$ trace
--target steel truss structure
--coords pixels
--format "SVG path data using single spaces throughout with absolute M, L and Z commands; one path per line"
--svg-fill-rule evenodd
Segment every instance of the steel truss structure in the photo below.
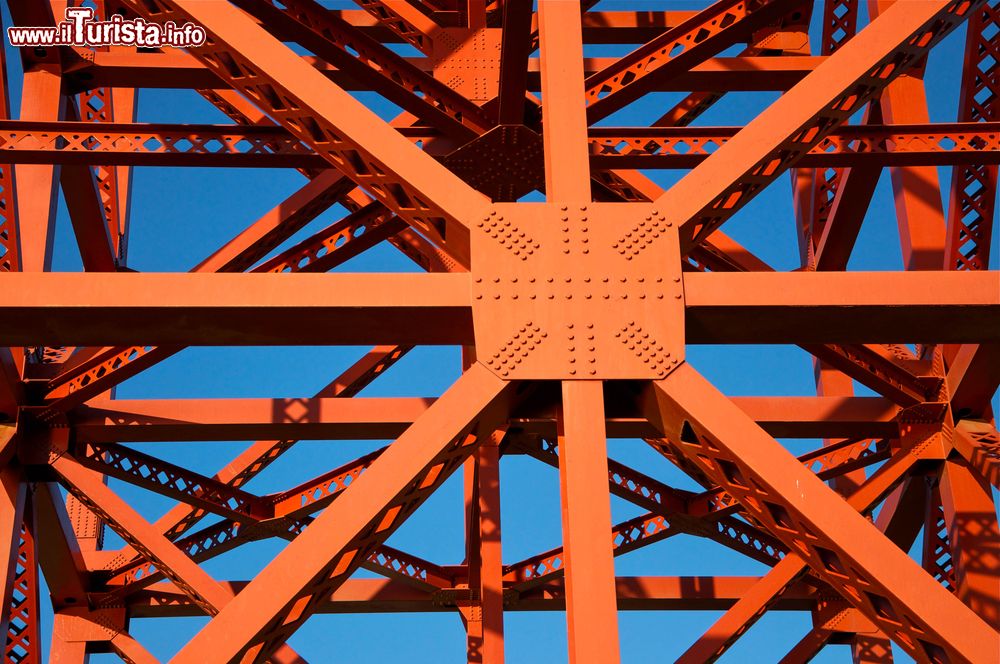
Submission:
M 116 653 L 130 663 L 156 660 L 128 631 L 134 619 L 210 615 L 172 662 L 302 662 L 285 640 L 317 612 L 453 611 L 465 622 L 469 662 L 501 663 L 505 611 L 566 610 L 570 662 L 619 662 L 618 610 L 719 610 L 723 615 L 685 651 L 684 663 L 716 660 L 768 610 L 809 611 L 814 626 L 782 661 L 807 661 L 828 644 L 850 644 L 854 662 L 890 662 L 893 644 L 918 662 L 1000 662 L 1000 532 L 991 486 L 1000 487 L 1000 441 L 989 402 L 1000 380 L 1000 277 L 988 269 L 1000 156 L 997 112 L 1000 9 L 992 0 L 719 0 L 694 10 L 604 11 L 588 0 L 358 0 L 356 9 L 328 9 L 313 0 L 87 0 L 102 15 L 202 25 L 209 40 L 186 51 L 23 47 L 20 113 L 0 110 L 0 310 L 0 412 L 5 662 L 40 662 L 44 639 L 50 661 L 81 663 L 92 653 Z M 131 168 L 149 165 L 297 168 L 309 181 L 185 275 L 141 273 L 127 267 Z M 301 399 L 113 400 L 115 386 L 192 345 L 375 345 L 315 396 Z M 816 397 L 726 397 L 685 361 L 686 344 L 798 344 L 815 359 Z M 559 470 L 564 546 L 514 563 L 501 557 L 499 458 L 525 454 Z M 615 577 L 614 557 L 677 535 L 707 538 L 770 567 L 762 577 Z M 767 186 L 791 178 L 802 269 L 779 273 L 723 233 L 722 226 Z M 465 475 L 466 560 L 433 563 L 386 545 L 388 537 L 456 470 Z M 392 444 L 280 493 L 256 495 L 245 485 L 301 439 L 389 439 Z M 463 376 L 437 399 L 356 397 L 415 345 L 464 346 Z M 846 269 L 882 169 L 890 170 L 905 270 L 873 274 Z M 157 87 L 194 89 L 233 120 L 228 126 L 136 124 L 136 90 Z M 930 124 L 922 75 L 929 50 L 959 27 L 965 30 L 965 61 L 946 63 L 961 80 L 956 122 Z M 257 440 L 212 477 L 128 447 L 127 442 Z M 696 492 L 671 487 L 608 457 L 606 438 L 640 438 L 704 487 Z M 263 537 L 289 542 L 255 579 L 213 579 L 199 563 Z M 779 98 L 744 126 L 705 127 L 696 119 L 732 91 L 781 90 Z M 382 242 L 413 260 L 425 274 L 325 273 Z M 689 93 L 650 127 L 593 125 L 658 90 Z M 58 190 L 66 201 L 85 273 L 50 271 Z M 177 505 L 151 523 L 106 484 L 108 476 L 164 495 Z M 67 1 L 20 0 L 7 3 L 17 26 L 53 25 Z M 339 202 L 350 214 L 289 249 L 277 251 L 296 231 Z M 403 109 L 389 124 L 351 95 L 372 90 Z M 776 438 L 822 438 L 823 446 L 796 459 Z M 638 505 L 644 515 L 613 525 L 610 495 Z M 686 170 L 665 192 L 637 169 Z M 623 57 L 583 57 L 590 44 L 634 45 Z M 55 615 L 51 636 L 40 633 L 41 601 L 51 601 Z M 822 42 L 810 44 L 807 28 L 815 14 L 822 22 Z M 127 542 L 119 551 L 102 547 L 107 527 Z M 383 579 L 350 578 L 362 566 Z M 52 597 L 39 598 L 40 571 Z M 879 396 L 856 396 L 855 381 Z M 520 200 L 538 190 L 545 202 Z

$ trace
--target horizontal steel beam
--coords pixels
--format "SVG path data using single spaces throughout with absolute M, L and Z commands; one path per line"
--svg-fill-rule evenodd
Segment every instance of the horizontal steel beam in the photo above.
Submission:
M 69 414 L 69 419 L 78 439 L 92 443 L 233 440 L 260 438 L 316 440 L 338 439 L 361 440 L 383 440 L 397 438 L 436 400 L 432 397 L 398 398 L 355 398 L 349 399 L 327 398 L 122 400 L 102 401 L 79 407 Z M 833 437 L 898 437 L 898 426 L 894 419 L 900 410 L 890 400 L 878 397 L 733 397 L 733 401 L 762 427 L 774 436 L 793 438 Z M 607 416 L 608 437 L 658 437 L 658 430 L 640 416 L 610 412 Z M 523 417 L 514 416 L 512 424 L 530 433 L 552 436 L 556 430 L 556 414 L 552 412 Z
M 0 273 L 0 345 L 278 345 L 461 344 L 473 341 L 468 274 L 151 274 Z M 1000 279 L 996 272 L 766 273 L 686 273 L 683 279 L 688 343 L 763 343 L 992 342 L 1000 340 Z
M 217 77 L 192 57 L 183 53 L 139 53 L 95 52 L 92 62 L 83 63 L 67 75 L 69 88 L 75 92 L 98 87 L 171 88 L 192 89 L 225 87 Z M 740 56 L 713 58 L 658 84 L 660 91 L 737 91 L 788 90 L 825 60 L 825 56 L 777 56 L 769 57 Z M 370 87 L 328 64 L 308 55 L 307 60 L 337 84 L 348 90 L 364 90 Z M 617 60 L 611 57 L 584 58 L 585 75 L 601 71 Z M 528 64 L 528 88 L 532 91 L 540 91 L 540 60 L 532 57 Z M 427 72 L 432 72 L 433 64 L 427 57 L 406 58 L 410 63 Z
M 326 167 L 326 161 L 280 127 L 253 125 L 178 125 L 168 124 L 55 122 L 0 120 L 0 152 L 8 153 L 13 163 L 43 163 L 145 166 L 250 167 L 317 169 Z M 1000 164 L 1000 122 L 852 126 L 839 128 L 811 150 L 799 162 L 802 167 L 953 165 Z M 590 162 L 592 169 L 688 169 L 698 165 L 740 131 L 741 127 L 656 127 L 640 129 L 598 126 L 589 130 Z M 400 128 L 401 133 L 414 140 L 429 141 L 441 135 L 431 127 Z
M 619 610 L 724 610 L 733 604 L 758 581 L 760 577 L 707 576 L 703 577 L 616 577 Z M 318 613 L 374 613 L 454 611 L 457 602 L 468 598 L 469 589 L 444 590 L 435 593 L 423 591 L 398 581 L 378 579 L 350 579 L 319 606 Z M 133 618 L 203 616 L 189 599 L 171 583 L 163 581 L 128 598 L 128 612 Z M 565 583 L 560 577 L 510 599 L 504 610 L 525 611 L 561 611 L 565 609 Z M 792 585 L 772 608 L 779 610 L 808 610 L 815 606 L 814 591 L 804 582 Z M 237 593 L 247 585 L 246 581 L 218 582 Z
M 874 125 L 841 127 L 826 137 L 799 160 L 796 166 L 812 168 L 858 166 L 902 166 L 1000 163 L 1000 122 L 984 123 L 950 123 L 919 125 Z M 657 127 L 642 129 L 600 127 L 589 130 L 592 167 L 604 169 L 678 169 L 695 167 L 740 131 L 741 127 Z
M 688 273 L 684 278 L 689 343 L 877 343 L 903 342 L 924 343 L 969 340 L 993 341 L 1000 339 L 1000 275 L 996 272 L 979 272 L 719 273 Z

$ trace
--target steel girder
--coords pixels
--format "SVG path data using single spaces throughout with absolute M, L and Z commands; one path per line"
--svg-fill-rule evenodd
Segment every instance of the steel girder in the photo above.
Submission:
M 850 643 L 853 661 L 892 661 L 892 643 L 917 661 L 997 662 L 1000 609 L 1000 530 L 990 485 L 1000 486 L 1000 443 L 990 402 L 1000 381 L 1000 277 L 988 270 L 1000 153 L 997 121 L 997 0 L 869 0 L 865 25 L 858 0 L 719 0 L 694 11 L 608 12 L 572 0 L 424 0 L 358 0 L 359 10 L 328 10 L 312 0 L 102 0 L 96 13 L 202 25 L 209 40 L 186 51 L 140 52 L 127 48 L 23 48 L 20 113 L 11 113 L 6 77 L 0 83 L 0 283 L 0 527 L 3 533 L 5 662 L 84 662 L 89 654 L 111 652 L 132 663 L 157 661 L 128 631 L 131 620 L 205 614 L 212 617 L 172 662 L 303 661 L 285 642 L 313 613 L 451 611 L 464 621 L 468 662 L 501 663 L 506 610 L 566 610 L 571 662 L 619 661 L 619 610 L 723 610 L 723 616 L 680 657 L 687 662 L 716 660 L 768 610 L 808 611 L 814 625 L 784 659 L 805 662 L 830 643 Z M 184 274 L 140 274 L 128 264 L 132 168 L 146 165 L 293 168 L 309 182 Z M 192 345 L 378 345 L 309 399 L 126 400 L 113 398 L 115 386 Z M 817 397 L 726 397 L 684 359 L 687 344 L 796 344 L 813 357 Z M 559 470 L 563 544 L 518 561 L 504 561 L 500 522 L 501 458 L 528 455 Z M 791 176 L 801 269 L 779 273 L 718 229 L 787 171 Z M 771 567 L 760 577 L 615 577 L 614 556 L 694 534 Z M 465 477 L 466 560 L 443 565 L 394 548 L 385 540 L 460 467 Z M 438 398 L 363 398 L 357 394 L 417 345 L 463 345 L 464 375 Z M 262 496 L 245 486 L 301 439 L 393 441 L 291 488 Z M 883 170 L 892 179 L 904 272 L 857 273 L 846 269 Z M 138 88 L 193 88 L 231 120 L 229 125 L 135 123 Z M 946 63 L 961 84 L 957 118 L 931 123 L 923 77 L 928 52 L 960 25 L 966 30 L 963 62 Z M 230 440 L 257 441 L 214 475 L 194 472 L 129 443 Z M 265 537 L 288 541 L 286 548 L 251 581 L 214 580 L 200 563 Z M 684 491 L 607 456 L 606 438 L 640 438 L 704 488 Z M 783 96 L 743 126 L 698 126 L 701 113 L 725 106 L 729 91 L 779 90 Z M 325 274 L 385 242 L 430 274 Z M 689 93 L 648 127 L 590 126 L 663 90 Z M 60 189 L 85 272 L 52 273 L 52 244 Z M 104 481 L 108 476 L 168 497 L 177 505 L 151 523 Z M 67 3 L 9 2 L 16 25 L 51 25 Z M 404 111 L 387 124 L 351 92 L 374 91 Z M 336 204 L 348 214 L 293 245 L 287 240 Z M 797 458 L 774 438 L 822 438 L 822 446 Z M 645 513 L 613 525 L 610 495 L 632 502 Z M 50 649 L 44 657 L 39 617 L 43 601 L 56 611 Z M 638 169 L 680 169 L 681 179 L 664 191 Z M 590 44 L 638 44 L 623 57 L 590 57 Z M 104 549 L 105 527 L 127 542 L 121 550 Z M 815 14 L 822 38 L 810 48 L 808 25 Z M 402 42 L 420 53 L 402 58 L 391 45 Z M 936 167 L 951 167 L 950 188 L 942 186 Z M 361 566 L 387 579 L 350 578 Z M 537 189 L 546 202 L 515 202 Z M 855 381 L 878 396 L 855 396 Z M 921 536 L 917 561 L 905 554 Z M 39 598 L 39 571 L 51 596 Z

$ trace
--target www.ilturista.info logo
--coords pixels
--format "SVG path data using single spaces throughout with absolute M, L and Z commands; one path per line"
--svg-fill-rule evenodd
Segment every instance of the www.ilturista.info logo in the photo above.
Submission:
M 94 9 L 87 7 L 73 7 L 65 9 L 65 20 L 54 26 L 35 26 L 7 27 L 8 39 L 12 46 L 36 46 L 40 47 L 63 46 L 95 47 L 104 46 L 170 47 L 183 48 L 204 45 L 207 35 L 204 27 L 189 22 L 179 26 L 171 21 L 162 24 L 150 23 L 140 18 L 127 19 L 115 14 L 107 21 L 94 21 Z

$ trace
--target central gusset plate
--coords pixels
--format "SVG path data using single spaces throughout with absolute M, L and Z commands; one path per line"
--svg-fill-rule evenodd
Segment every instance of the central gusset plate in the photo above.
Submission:
M 663 212 L 648 204 L 594 203 L 565 204 L 555 203 L 494 204 L 472 223 L 472 298 L 477 360 L 505 379 L 661 379 L 684 359 L 684 298 L 677 229 Z

